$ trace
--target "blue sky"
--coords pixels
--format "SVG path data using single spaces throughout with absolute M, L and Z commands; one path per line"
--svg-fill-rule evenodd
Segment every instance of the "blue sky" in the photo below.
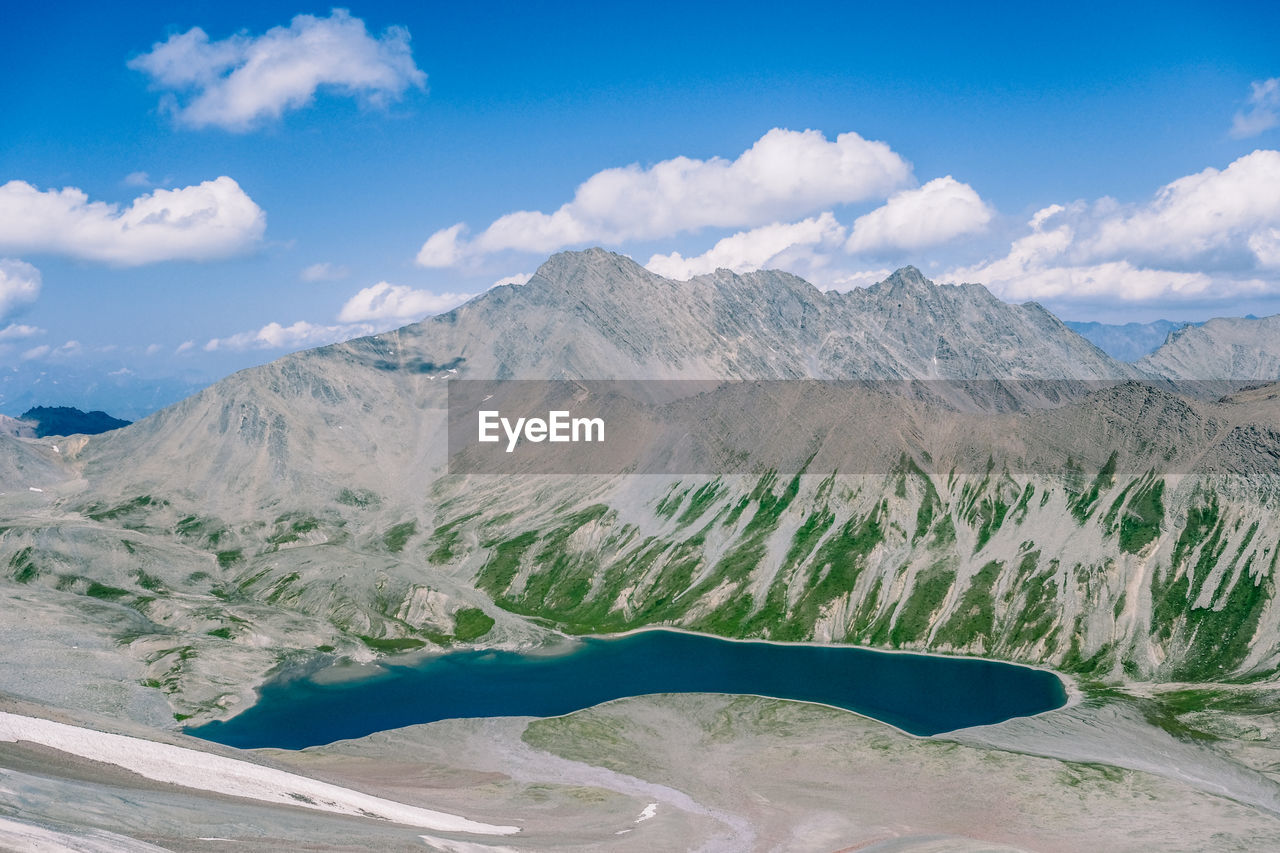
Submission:
M 1067 11 L 1018 5 L 785 4 L 354 4 L 344 13 L 326 5 L 213 3 L 33 4 L 9 9 L 0 40 L 0 328 L 1 412 L 14 402 L 13 386 L 62 375 L 208 379 L 307 346 L 416 321 L 500 280 L 532 272 L 551 251 L 601 244 L 677 278 L 718 267 L 786 267 L 824 287 L 862 286 L 909 262 L 939 281 L 980 280 L 1009 301 L 1039 300 L 1067 319 L 1146 320 L 1280 312 L 1280 10 L 1267 4 L 1076 4 Z

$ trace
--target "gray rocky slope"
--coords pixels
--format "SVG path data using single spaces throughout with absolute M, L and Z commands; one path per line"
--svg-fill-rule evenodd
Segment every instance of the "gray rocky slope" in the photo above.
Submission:
M 1165 344 L 1156 351 L 1140 360 L 1137 365 L 1144 372 L 1174 379 L 1190 378 L 1209 379 L 1272 379 L 1280 375 L 1280 314 L 1263 318 L 1216 318 L 1198 326 L 1187 327 L 1171 333 Z
M 133 666 L 141 690 L 162 691 L 179 714 L 208 718 L 233 711 L 279 663 L 324 653 L 367 659 L 378 652 L 460 642 L 518 646 L 546 641 L 549 628 L 602 632 L 666 623 L 718 633 L 975 653 L 1050 664 L 1097 678 L 1209 679 L 1269 674 L 1280 664 L 1280 609 L 1275 605 L 1277 396 L 1275 386 L 1211 400 L 1134 382 L 1149 374 L 1111 359 L 1037 305 L 1005 305 L 979 285 L 935 286 L 909 267 L 867 290 L 825 294 L 787 273 L 716 274 L 670 282 L 617 255 L 592 250 L 554 256 L 526 285 L 497 288 L 457 310 L 394 332 L 295 354 L 238 374 L 127 428 L 54 450 L 28 444 L 5 470 L 0 593 L 40 608 L 43 623 L 77 624 L 80 639 Z M 445 389 L 450 378 L 1037 379 L 1109 380 L 1046 409 L 1026 398 L 1000 417 L 956 426 L 946 401 L 912 401 L 908 429 L 857 474 L 823 466 L 824 437 L 801 474 L 762 470 L 723 476 L 462 477 L 445 474 Z M 992 441 L 1003 441 L 1012 454 L 984 466 Z M 892 405 L 870 401 L 865 420 L 877 422 Z M 1058 467 L 1018 464 L 1032 458 L 1058 458 Z M 1259 360 L 1257 379 L 1280 379 Z

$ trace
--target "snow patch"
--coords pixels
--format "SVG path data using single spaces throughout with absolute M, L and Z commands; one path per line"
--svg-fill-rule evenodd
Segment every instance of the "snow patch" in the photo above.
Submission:
M 0 742 L 32 742 L 94 761 L 116 765 L 153 780 L 206 791 L 353 816 L 380 819 L 433 830 L 507 836 L 518 832 L 520 827 L 485 824 L 446 813 L 407 805 L 295 774 L 192 749 L 127 736 L 105 733 L 42 719 L 0 712 Z

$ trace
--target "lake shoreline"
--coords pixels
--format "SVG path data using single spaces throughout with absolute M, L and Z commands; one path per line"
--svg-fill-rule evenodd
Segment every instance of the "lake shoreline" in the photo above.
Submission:
M 381 658 L 376 665 L 339 664 L 320 668 L 304 667 L 262 685 L 257 703 L 228 719 L 185 729 L 187 734 L 241 747 L 300 748 L 443 719 L 499 717 L 555 718 L 634 696 L 691 693 L 750 696 L 819 705 L 870 719 L 913 737 L 927 738 L 973 726 L 1038 715 L 1076 705 L 1083 696 L 1075 682 L 1048 668 L 980 657 L 879 649 L 854 645 L 727 638 L 680 629 L 655 626 L 610 635 L 555 635 L 563 640 L 539 646 L 534 652 L 481 647 Z M 323 720 L 295 732 L 280 723 L 281 716 L 295 711 L 303 717 Z

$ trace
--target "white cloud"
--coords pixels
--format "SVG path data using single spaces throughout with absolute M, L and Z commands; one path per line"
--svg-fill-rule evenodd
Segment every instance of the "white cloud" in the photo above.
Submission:
M 463 223 L 458 223 L 447 228 L 439 230 L 430 236 L 419 251 L 416 260 L 419 265 L 427 267 L 448 267 L 457 265 L 463 260 L 465 248 L 462 239 L 468 227 Z
M 542 253 L 585 242 L 615 243 L 631 239 L 653 239 L 708 227 L 759 226 L 833 205 L 882 197 L 911 179 L 911 167 L 885 143 L 867 140 L 855 133 L 844 133 L 829 142 L 819 130 L 796 131 L 774 128 L 735 160 L 676 157 L 645 168 L 637 164 L 598 172 L 578 187 L 573 199 L 553 212 L 519 211 L 502 216 L 473 238 L 466 240 L 467 227 L 462 222 L 436 232 L 425 242 L 417 256 L 418 264 L 431 267 L 455 266 L 469 258 L 505 250 Z
M 182 354 L 190 351 L 194 349 L 196 344 L 194 340 L 186 340 L 177 346 L 174 354 Z
M 327 262 L 318 262 L 305 267 L 300 273 L 300 278 L 304 281 L 311 282 L 341 280 L 347 277 L 351 273 L 347 267 Z
M 1148 203 L 1123 205 L 1110 198 L 1045 207 L 1030 219 L 1027 233 L 1015 240 L 1004 257 L 949 271 L 940 280 L 982 282 L 1004 298 L 1102 302 L 1152 302 L 1162 300 L 1219 301 L 1235 297 L 1280 294 L 1274 270 L 1280 269 L 1280 151 L 1257 150 L 1232 162 L 1224 169 L 1210 168 L 1176 180 L 1159 189 Z
M 0 318 L 6 317 L 17 309 L 34 302 L 38 298 L 41 288 L 41 275 L 38 269 L 30 264 L 14 259 L 0 259 Z
M 152 182 L 147 172 L 143 171 L 135 171 L 126 175 L 122 182 L 125 186 L 148 188 L 152 186 Z
M 852 253 L 916 250 L 944 243 L 962 235 L 984 230 L 994 213 L 971 187 L 948 176 L 930 181 L 922 187 L 894 193 L 884 205 L 857 219 L 850 230 L 840 225 L 830 211 L 795 223 L 775 223 L 725 237 L 703 254 L 687 258 L 678 253 L 653 255 L 646 265 L 651 271 L 669 278 L 684 279 L 723 267 L 740 273 L 770 266 L 804 272 L 829 288 L 846 289 L 867 275 L 858 271 L 833 271 L 825 269 L 841 250 Z
M 46 330 L 34 326 L 12 323 L 0 330 L 0 342 L 4 342 L 18 340 L 41 335 L 46 333 Z
M 492 287 L 496 287 L 510 285 L 525 285 L 532 277 L 532 273 L 519 273 L 513 275 L 507 276 L 499 279 L 493 283 Z
M 294 349 L 317 346 L 343 341 L 373 333 L 376 329 L 366 324 L 342 325 L 321 325 L 298 321 L 289 326 L 284 326 L 274 321 L 255 331 L 248 331 L 222 338 L 214 338 L 205 343 L 204 350 L 210 352 L 222 350 L 242 351 L 253 349 Z
M 1132 209 L 1109 210 L 1110 205 L 1103 205 L 1095 212 L 1097 220 L 1093 232 L 1081 241 L 1080 255 L 1097 260 L 1131 259 L 1158 262 L 1199 260 L 1213 262 L 1206 254 L 1247 253 L 1249 237 L 1264 229 L 1280 225 L 1280 151 L 1258 150 L 1238 159 L 1222 170 L 1211 168 L 1179 179 L 1161 188 L 1151 203 Z
M 0 186 L 0 247 L 26 252 L 52 252 L 125 266 L 172 260 L 207 260 L 246 251 L 260 239 L 265 229 L 265 214 L 232 178 L 224 176 L 192 186 L 171 190 L 160 189 L 138 197 L 127 207 L 89 200 L 84 192 L 75 188 L 41 191 L 26 182 L 14 180 Z
M 886 267 L 878 269 L 847 272 L 831 277 L 824 287 L 825 290 L 846 291 L 856 288 L 866 288 L 885 280 L 894 272 Z
M 685 259 L 678 251 L 667 255 L 653 255 L 645 265 L 650 271 L 671 279 L 686 279 L 722 268 L 729 269 L 739 273 L 753 271 L 769 265 L 782 254 L 797 247 L 823 247 L 830 249 L 838 247 L 845 239 L 846 231 L 829 212 L 791 224 L 777 223 L 738 233 L 720 240 L 704 254 Z
M 1261 267 L 1280 270 L 1280 228 L 1270 228 L 1257 231 L 1249 237 L 1248 244 L 1250 251 L 1252 251 Z
M 846 248 L 854 254 L 892 250 L 916 250 L 944 243 L 963 235 L 983 231 L 992 218 L 992 211 L 971 186 L 957 181 L 949 175 L 930 181 L 919 188 L 900 191 L 889 198 L 886 204 L 858 218 L 854 223 Z
M 68 357 L 77 356 L 83 353 L 83 346 L 78 340 L 69 340 L 52 351 L 51 355 L 61 357 Z
M 1235 114 L 1230 132 L 1233 137 L 1244 138 L 1255 136 L 1280 124 L 1280 78 L 1271 78 L 1266 80 L 1252 82 L 1250 95 L 1244 108 Z
M 47 355 L 53 349 L 48 345 L 39 345 L 23 352 L 21 356 L 22 360 L 32 360 L 41 358 Z
M 370 36 L 362 20 L 336 8 L 327 19 L 304 14 L 295 16 L 288 27 L 275 27 L 258 37 L 243 33 L 213 42 L 199 26 L 153 45 L 152 50 L 131 60 L 128 67 L 149 74 L 155 87 L 169 92 L 161 102 L 174 112 L 179 122 L 191 127 L 218 126 L 231 131 L 245 131 L 310 103 L 318 89 L 324 86 L 377 107 L 402 96 L 409 87 L 425 88 L 426 76 L 413 61 L 408 30 L 391 26 L 377 38 Z
M 154 343 L 147 346 L 144 352 L 148 356 L 153 356 L 159 353 L 163 348 L 160 344 Z
M 337 317 L 340 323 L 356 323 L 372 321 L 410 321 L 451 309 L 471 298 L 474 294 L 444 293 L 438 294 L 405 286 L 391 284 L 384 281 L 360 290 L 343 305 Z
M 1036 213 L 1028 223 L 1031 233 L 1015 241 L 1005 257 L 986 263 L 952 270 L 937 278 L 946 282 L 980 282 L 1003 298 L 1014 301 L 1033 300 L 1112 302 L 1145 302 L 1163 299 L 1214 299 L 1233 295 L 1254 294 L 1265 291 L 1265 286 L 1260 280 L 1217 277 L 1198 271 L 1181 271 L 1140 267 L 1125 259 L 1095 263 L 1072 261 L 1071 253 L 1076 235 L 1071 224 L 1062 220 L 1085 209 L 1081 204 L 1070 208 L 1054 205 Z

